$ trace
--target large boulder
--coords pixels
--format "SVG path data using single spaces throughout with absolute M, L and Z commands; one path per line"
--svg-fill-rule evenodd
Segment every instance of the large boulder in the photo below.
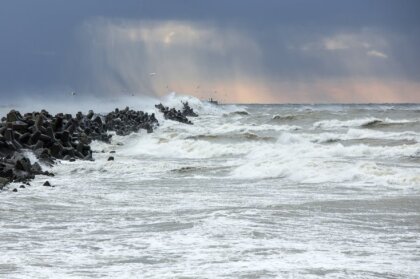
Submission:
M 49 148 L 50 152 L 50 155 L 55 158 L 59 158 L 58 159 L 62 158 L 62 156 L 63 146 L 57 142 L 56 142 Z
M 9 179 L 2 177 L 0 177 L 0 190 L 2 190 L 4 186 L 5 186 L 10 182 Z
M 18 131 L 23 133 L 27 132 L 28 126 L 28 124 L 22 121 L 18 120 L 13 122 L 12 121 L 12 126 L 13 130 Z
M 31 172 L 31 161 L 20 153 L 16 152 L 15 153 L 12 158 L 15 164 L 15 168 L 19 170 L 27 172 Z
M 38 162 L 36 162 L 32 165 L 31 170 L 34 174 L 42 174 L 43 172 L 41 167 Z
M 22 120 L 22 118 L 19 112 L 14 110 L 12 110 L 7 114 L 6 121 L 9 123 L 17 121 Z

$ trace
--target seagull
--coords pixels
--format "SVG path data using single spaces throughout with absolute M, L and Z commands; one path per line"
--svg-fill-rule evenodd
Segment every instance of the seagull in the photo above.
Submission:
M 74 92 L 71 92 L 71 95 L 74 96 L 76 95 L 76 92 L 72 91 Z
M 149 73 L 150 76 L 155 76 L 157 74 L 154 72 Z

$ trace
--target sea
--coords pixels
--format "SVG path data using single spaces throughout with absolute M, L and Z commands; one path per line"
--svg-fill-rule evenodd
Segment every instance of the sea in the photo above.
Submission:
M 163 104 L 182 108 L 181 101 L 187 101 L 200 116 L 192 119 L 194 126 L 167 120 L 151 105 L 145 110 L 156 113 L 161 125 L 151 135 L 142 130 L 125 137 L 114 135 L 110 144 L 94 142 L 92 146 L 95 161 L 57 162 L 54 166 L 45 168 L 55 173 L 55 177 L 37 176 L 26 189 L 11 190 L 21 184 L 12 184 L 0 193 L 0 278 L 420 278 L 420 104 L 400 104 L 254 105 L 214 105 L 189 96 L 170 95 Z M 54 188 L 41 186 L 48 179 Z M 37 159 L 28 152 L 32 162 Z M 106 160 L 114 155 L 115 161 Z

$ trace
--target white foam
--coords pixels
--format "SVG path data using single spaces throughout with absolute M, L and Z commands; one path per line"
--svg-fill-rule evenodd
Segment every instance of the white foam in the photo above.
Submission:
M 277 143 L 254 146 L 245 159 L 237 161 L 237 168 L 232 171 L 231 176 L 240 179 L 254 179 L 282 177 L 295 182 L 306 183 L 319 183 L 354 182 L 358 181 L 380 183 L 386 184 L 397 181 L 405 185 L 416 182 L 418 177 L 411 168 L 387 167 L 375 166 L 385 172 L 379 176 L 379 172 L 372 173 L 365 166 L 365 160 L 385 161 L 391 158 L 395 158 L 415 156 L 420 148 L 419 144 L 403 146 L 386 147 L 378 146 L 369 146 L 364 144 L 345 146 L 340 144 L 324 145 L 313 143 L 298 135 L 283 133 Z
M 312 140 L 312 141 L 322 143 L 334 141 L 345 140 L 358 140 L 367 139 L 400 140 L 413 141 L 420 142 L 420 133 L 412 131 L 396 132 L 386 132 L 367 129 L 363 129 L 351 128 L 342 133 L 333 133 L 327 132 L 318 134 L 314 134 L 309 136 Z
M 199 117 L 194 119 L 194 126 L 167 120 L 157 113 L 161 125 L 153 134 L 144 131 L 124 137 L 113 134 L 111 144 L 96 142 L 92 144 L 96 161 L 59 162 L 53 167 L 56 177 L 37 176 L 30 186 L 15 193 L 5 189 L 0 196 L 3 213 L 0 223 L 2 229 L 0 262 L 0 274 L 10 278 L 78 278 L 82 277 L 127 278 L 142 276 L 149 278 L 205 277 L 210 278 L 256 278 L 273 277 L 320 278 L 356 278 L 393 276 L 407 278 L 420 272 L 416 257 L 419 236 L 417 204 L 419 193 L 420 176 L 418 171 L 420 143 L 391 146 L 371 146 L 364 144 L 321 144 L 328 139 L 355 139 L 372 138 L 383 139 L 418 139 L 418 131 L 380 131 L 350 127 L 333 132 L 308 129 L 305 123 L 298 129 L 294 126 L 261 124 L 256 119 L 262 115 L 253 108 L 252 115 L 223 117 L 224 105 L 213 112 L 204 107 Z M 241 137 L 237 140 L 219 141 L 203 140 L 199 135 L 228 137 L 247 134 L 272 137 L 271 141 L 257 141 Z M 112 150 L 116 150 L 114 161 L 106 161 Z M 48 179 L 56 188 L 40 186 Z M 199 102 L 194 109 L 201 109 Z
M 203 101 L 195 97 L 186 95 L 180 95 L 175 92 L 171 92 L 171 93 L 164 97 L 162 100 L 164 106 L 173 107 L 177 109 L 182 109 L 182 102 L 188 102 L 191 108 L 201 115 L 203 114 L 208 115 L 215 115 L 219 116 L 227 112 L 232 112 L 240 110 L 243 110 L 243 106 L 233 105 L 215 105 L 210 103 L 206 101 Z

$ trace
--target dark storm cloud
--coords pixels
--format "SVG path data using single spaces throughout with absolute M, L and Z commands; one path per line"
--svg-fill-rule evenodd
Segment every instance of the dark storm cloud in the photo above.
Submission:
M 420 70 L 420 57 L 417 53 L 420 39 L 419 1 L 368 0 L 350 1 L 325 0 L 321 1 L 299 0 L 280 1 L 276 0 L 252 0 L 230 1 L 220 0 L 204 1 L 182 0 L 121 1 L 101 0 L 40 0 L 36 1 L 4 0 L 0 3 L 0 95 L 11 96 L 17 92 L 54 92 L 76 88 L 102 91 L 104 86 L 96 86 L 100 79 L 93 79 L 90 70 L 99 68 L 88 64 L 99 64 L 104 70 L 99 73 L 113 79 L 122 86 L 128 82 L 120 67 L 109 66 L 117 60 L 121 57 L 109 59 L 109 51 L 92 47 L 92 41 L 105 40 L 105 37 L 85 30 L 86 25 L 101 22 L 114 26 L 126 26 L 140 28 L 144 22 L 186 22 L 199 30 L 208 26 L 213 34 L 226 32 L 221 38 L 227 39 L 237 33 L 237 41 L 253 44 L 252 54 L 258 53 L 258 64 L 254 68 L 252 58 L 250 63 L 229 60 L 246 60 L 251 50 L 232 44 L 223 58 L 217 52 L 196 51 L 196 62 L 208 68 L 203 71 L 210 80 L 217 74 L 255 76 L 268 82 L 353 77 L 362 77 L 403 79 L 419 82 Z M 142 52 L 133 49 L 131 45 L 125 46 L 120 45 L 118 51 Z M 100 33 L 105 31 L 95 26 L 94 30 Z M 177 50 L 176 55 L 182 55 L 182 50 Z M 237 66 L 228 67 L 229 61 Z M 145 58 L 138 56 L 139 61 Z M 139 48 L 147 46 L 143 43 Z

